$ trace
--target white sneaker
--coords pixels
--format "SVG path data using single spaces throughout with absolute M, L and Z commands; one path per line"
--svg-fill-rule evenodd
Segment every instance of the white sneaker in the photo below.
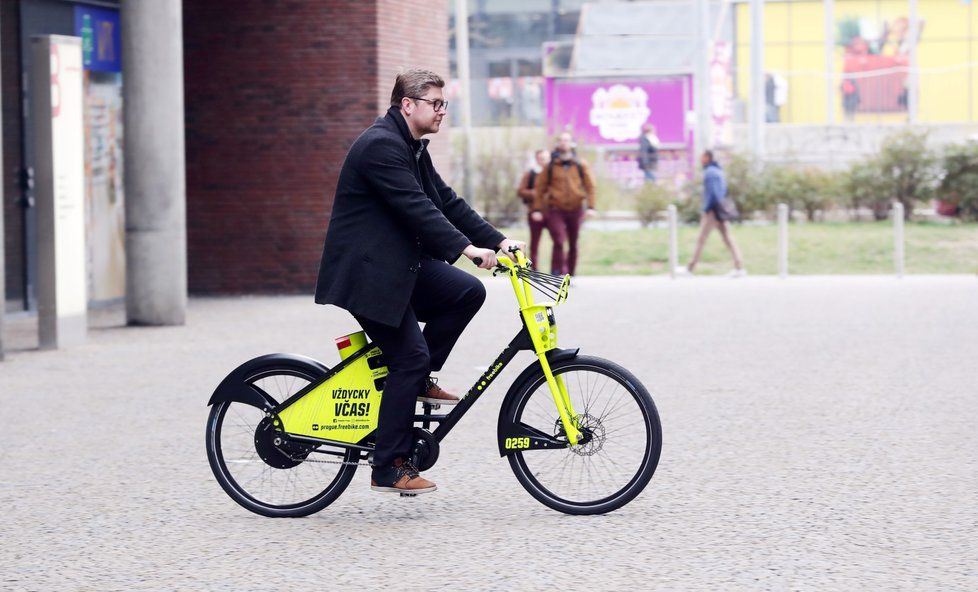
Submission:
M 726 275 L 731 278 L 739 278 L 747 276 L 748 274 L 747 270 L 743 268 L 739 269 L 735 269 L 730 271 Z
M 689 270 L 687 266 L 676 266 L 673 271 L 675 276 L 689 276 L 693 274 L 693 272 Z

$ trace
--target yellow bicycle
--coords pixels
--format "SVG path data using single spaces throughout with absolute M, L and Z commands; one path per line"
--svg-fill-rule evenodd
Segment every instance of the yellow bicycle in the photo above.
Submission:
M 661 427 L 654 401 L 639 380 L 618 364 L 596 357 L 579 355 L 579 349 L 558 349 L 554 308 L 568 298 L 569 278 L 533 271 L 523 253 L 514 249 L 509 256 L 501 255 L 494 273 L 509 276 L 518 303 L 522 328 L 449 414 L 437 414 L 437 405 L 424 404 L 417 415 L 412 460 L 422 472 L 436 463 L 442 441 L 519 351 L 532 351 L 537 358 L 512 383 L 502 402 L 497 431 L 499 454 L 507 457 L 517 479 L 533 497 L 553 509 L 570 514 L 600 514 L 618 509 L 636 497 L 649 484 L 661 453 Z M 347 488 L 359 466 L 369 464 L 387 370 L 381 351 L 360 332 L 337 339 L 342 361 L 332 368 L 305 356 L 278 353 L 258 357 L 239 366 L 220 383 L 210 400 L 205 446 L 212 471 L 225 492 L 241 506 L 267 517 L 295 517 L 309 515 L 329 505 Z M 549 299 L 536 303 L 535 292 Z

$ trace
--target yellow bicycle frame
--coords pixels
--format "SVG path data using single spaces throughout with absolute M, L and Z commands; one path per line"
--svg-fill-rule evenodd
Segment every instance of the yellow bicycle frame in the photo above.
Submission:
M 534 303 L 533 288 L 527 279 L 520 277 L 519 271 L 527 269 L 529 262 L 521 251 L 515 251 L 515 260 L 505 255 L 497 256 L 497 262 L 507 269 L 520 309 L 526 328 L 529 333 L 537 356 L 553 398 L 570 445 L 577 445 L 582 435 L 577 426 L 576 415 L 562 376 L 553 376 L 546 353 L 557 347 L 557 329 L 552 310 L 566 299 L 569 287 L 570 276 L 565 276 L 554 302 Z

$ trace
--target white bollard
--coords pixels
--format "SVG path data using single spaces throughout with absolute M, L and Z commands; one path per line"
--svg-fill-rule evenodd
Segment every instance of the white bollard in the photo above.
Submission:
M 673 203 L 667 206 L 667 216 L 669 232 L 669 274 L 671 278 L 675 278 L 676 273 L 676 269 L 678 265 L 678 217 L 677 208 Z
M 905 214 L 904 205 L 899 202 L 894 202 L 892 209 L 892 213 L 894 222 L 894 261 L 896 274 L 898 278 L 902 278 L 905 270 L 904 231 L 904 218 Z
M 779 203 L 777 207 L 778 233 L 778 276 L 783 279 L 787 277 L 788 273 L 788 220 L 789 208 L 787 204 Z

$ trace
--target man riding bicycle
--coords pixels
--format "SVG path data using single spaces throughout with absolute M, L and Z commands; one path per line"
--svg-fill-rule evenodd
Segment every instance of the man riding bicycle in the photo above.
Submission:
M 433 72 L 413 68 L 398 75 L 391 96 L 391 108 L 358 137 L 348 152 L 340 173 L 318 277 L 315 299 L 319 304 L 334 304 L 350 312 L 372 340 L 382 349 L 388 371 L 378 418 L 371 484 L 373 490 L 400 493 L 424 493 L 436 490 L 435 484 L 421 476 L 409 460 L 416 401 L 453 405 L 460 399 L 440 388 L 430 374 L 441 369 L 458 338 L 484 302 L 486 290 L 479 279 L 450 265 L 462 254 L 486 270 L 496 266 L 495 249 L 524 248 L 524 242 L 508 239 L 471 209 L 437 174 L 428 153 L 426 134 L 438 132 L 448 107 L 443 95 L 444 80 Z

